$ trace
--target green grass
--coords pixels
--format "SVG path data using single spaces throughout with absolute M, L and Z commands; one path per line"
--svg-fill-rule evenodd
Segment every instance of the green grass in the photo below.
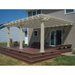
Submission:
M 58 66 L 62 65 L 60 66 L 65 65 L 70 65 L 68 66 L 73 65 L 75 65 L 75 57 L 73 56 L 62 56 L 51 59 L 40 62 L 30 65 L 25 62 L 19 60 L 5 55 L 0 53 L 0 65 L 12 65 L 10 66 L 14 65 L 17 66 L 15 65 L 20 65 L 29 66 L 27 65 L 32 66 L 55 66 L 60 65 Z M 7 44 L 5 43 L 0 43 L 0 47 L 7 46 Z M 9 44 L 12 46 L 13 46 L 13 44 Z M 22 44 L 25 45 L 27 44 Z
M 51 58 L 52 62 L 51 61 L 47 62 L 45 62 L 41 65 L 69 65 L 67 66 L 75 65 L 75 57 L 73 56 L 59 56 L 61 57 L 57 57 L 52 59 Z
M 74 55 L 75 53 L 75 48 L 71 50 L 73 51 Z
M 0 43 L 0 47 L 3 47 L 7 46 L 7 43 Z M 10 43 L 10 46 L 14 46 L 14 44 L 12 43 Z M 23 46 L 26 46 L 28 44 L 24 44 L 23 42 Z

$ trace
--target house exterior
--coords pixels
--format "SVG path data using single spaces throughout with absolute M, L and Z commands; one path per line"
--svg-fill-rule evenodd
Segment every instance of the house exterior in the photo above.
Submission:
M 20 38 L 20 34 L 19 31 L 20 33 L 20 28 L 18 27 L 11 27 L 10 30 L 10 39 L 12 39 L 12 42 L 17 41 L 19 42 Z M 8 42 L 7 41 L 7 29 L 2 23 L 0 26 L 0 43 Z M 22 35 L 23 33 L 23 39 L 25 42 L 25 32 L 23 31 Z
M 74 41 L 75 35 L 74 36 L 75 28 L 75 13 L 74 9 L 62 10 L 58 10 L 54 9 L 48 10 L 42 9 L 44 10 L 37 9 L 39 10 L 25 10 L 27 11 L 24 11 L 28 13 L 28 17 L 26 18 L 21 19 L 7 23 L 3 24 L 3 25 L 7 27 L 7 47 L 0 48 L 1 49 L 0 52 L 14 57 L 25 61 L 31 63 L 32 63 L 43 60 L 59 56 L 61 56 L 61 53 L 65 52 L 69 52 L 72 51 L 71 47 L 71 45 L 73 49 L 75 46 L 75 39 Z M 19 27 L 20 29 L 20 46 L 18 47 L 11 47 L 10 44 L 10 40 L 9 42 L 10 36 L 9 38 L 10 34 L 9 35 L 10 31 L 10 28 L 14 28 L 12 27 Z M 23 46 L 23 29 L 22 29 L 23 27 L 28 28 L 24 30 L 25 34 L 25 40 L 28 39 L 28 41 L 26 41 L 29 46 Z M 69 44 L 67 45 L 61 45 L 63 44 Z M 55 48 L 52 48 L 53 47 Z
M 43 14 L 54 17 L 60 19 L 67 21 L 69 21 L 73 23 L 73 26 L 63 26 L 59 27 L 61 26 L 55 27 L 45 27 L 44 37 L 46 41 L 48 46 L 50 46 L 55 47 L 56 45 L 67 44 L 72 44 L 72 48 L 75 48 L 75 10 L 73 9 L 65 9 L 67 10 L 61 9 L 63 10 L 59 9 L 55 9 L 51 10 L 53 9 L 47 10 L 48 9 L 45 9 L 41 10 L 25 10 L 27 11 L 24 11 L 28 13 L 28 17 L 37 15 L 38 14 Z M 40 41 L 40 28 L 27 28 L 28 32 L 27 31 L 28 37 L 28 45 L 33 45 L 31 44 L 35 41 Z

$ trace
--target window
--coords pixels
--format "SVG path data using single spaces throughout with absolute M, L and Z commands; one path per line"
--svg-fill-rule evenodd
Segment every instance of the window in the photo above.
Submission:
M 41 14 L 42 11 L 41 10 L 37 10 L 32 12 L 32 16 L 36 15 Z
M 25 37 L 27 37 L 27 31 L 25 31 Z
M 33 16 L 36 15 L 36 11 L 33 11 Z
M 37 10 L 37 14 L 41 14 L 41 10 Z
M 37 38 L 38 33 L 37 29 L 36 31 L 35 29 L 33 34 L 35 38 L 36 36 Z
M 75 11 L 74 9 L 66 9 L 65 12 L 65 14 L 74 13 Z

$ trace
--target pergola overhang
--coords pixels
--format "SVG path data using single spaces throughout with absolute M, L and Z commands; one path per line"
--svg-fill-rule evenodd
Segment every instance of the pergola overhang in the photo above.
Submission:
M 66 26 L 73 25 L 73 23 L 69 21 L 67 21 L 60 19 L 50 16 L 42 14 L 40 14 L 38 15 L 32 16 L 22 19 L 14 21 L 7 23 L 3 24 L 7 27 L 8 31 L 8 34 L 7 45 L 9 48 L 9 28 L 14 26 L 19 27 L 20 27 L 20 49 L 22 49 L 22 27 L 31 28 L 41 28 L 41 42 L 40 40 L 41 44 L 40 48 L 41 46 L 40 51 L 40 52 L 44 52 L 44 28 L 47 27 L 53 27 L 62 26 Z
M 14 21 L 7 23 L 3 24 L 7 27 L 13 27 L 11 26 L 21 27 L 34 28 L 40 28 L 41 26 L 41 22 L 44 22 L 44 26 L 46 27 L 50 27 L 61 26 L 72 25 L 72 22 L 67 21 L 53 17 L 47 15 L 41 14 L 37 14 L 39 15 L 32 16 L 22 19 Z

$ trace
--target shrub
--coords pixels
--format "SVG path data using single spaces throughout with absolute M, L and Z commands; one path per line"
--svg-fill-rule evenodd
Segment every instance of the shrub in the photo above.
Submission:
M 75 48 L 72 50 L 75 55 Z

